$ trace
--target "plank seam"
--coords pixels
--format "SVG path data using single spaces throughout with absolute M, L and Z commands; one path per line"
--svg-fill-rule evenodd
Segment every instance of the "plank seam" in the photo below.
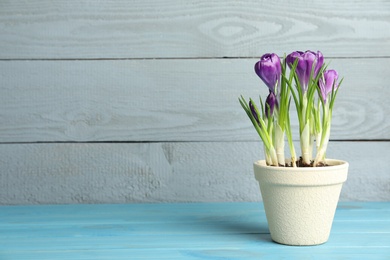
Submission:
M 239 140 L 235 141 L 229 140 L 214 140 L 216 141 L 210 140 L 171 140 L 151 141 L 147 141 L 143 140 L 135 141 L 133 140 L 125 141 L 109 140 L 107 141 L 32 141 L 10 142 L 0 142 L 0 145 L 5 144 L 69 144 L 106 144 L 104 143 L 113 144 L 117 143 L 119 144 L 123 143 L 124 144 L 142 144 L 165 143 L 239 143 L 248 142 L 246 143 L 255 142 L 261 142 L 258 140 Z M 389 142 L 390 139 L 332 139 L 329 141 L 338 142 Z
M 0 61 L 110 61 L 133 60 L 213 60 L 236 59 L 258 59 L 258 56 L 251 56 L 233 57 L 223 56 L 221 57 L 160 57 L 152 58 L 148 57 L 142 58 L 144 57 L 122 58 L 0 58 Z M 357 57 L 330 57 L 330 56 L 326 59 L 389 59 L 390 56 L 369 56 L 363 57 L 365 56 Z

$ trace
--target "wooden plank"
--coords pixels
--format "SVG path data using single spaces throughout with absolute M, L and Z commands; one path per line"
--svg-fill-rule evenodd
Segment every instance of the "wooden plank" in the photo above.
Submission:
M 260 94 L 265 97 L 267 90 L 253 71 L 254 59 L 219 59 L 205 60 L 135 60 L 105 61 L 0 61 L 0 74 L 2 87 L 0 89 L 0 142 L 73 141 L 239 141 L 258 140 L 259 138 L 238 102 L 238 97 L 242 94 L 246 97 L 256 98 Z M 346 77 L 336 102 L 331 139 L 390 139 L 390 112 L 388 104 L 390 93 L 386 80 L 390 72 L 387 59 L 334 59 L 330 65 Z M 298 120 L 293 120 L 295 128 Z
M 162 222 L 168 224 L 198 224 L 203 223 L 208 225 L 215 222 L 231 224 L 242 221 L 252 225 L 258 225 L 257 222 L 266 221 L 264 208 L 260 204 L 252 202 L 227 202 L 223 203 L 151 203 L 146 206 L 143 204 L 100 204 L 105 209 L 98 214 L 91 216 L 91 212 L 97 208 L 96 204 L 73 204 L 72 207 L 65 207 L 62 205 L 33 205 L 11 206 L 1 206 L 0 217 L 1 221 L 0 226 L 3 229 L 21 230 L 26 227 L 39 229 L 66 222 L 71 225 L 107 225 L 118 226 L 126 224 L 130 224 L 127 218 L 123 218 L 123 214 L 131 218 L 131 224 L 137 225 L 144 224 L 155 225 Z M 343 228 L 340 223 L 350 222 L 351 226 L 354 222 L 371 222 L 372 228 L 384 222 L 384 228 L 380 231 L 390 230 L 389 224 L 390 219 L 389 217 L 390 211 L 389 202 L 347 202 L 343 201 L 338 203 L 335 223 L 340 225 L 338 228 Z M 176 215 L 176 210 L 167 210 L 167 206 L 175 208 L 180 208 L 180 215 Z M 259 226 L 258 232 L 266 233 L 269 231 Z M 240 209 L 232 211 L 230 207 L 231 205 Z M 249 229 L 245 231 L 253 234 L 255 230 Z M 18 227 L 8 225 L 13 223 L 17 223 Z M 373 212 L 380 212 L 380 214 L 373 214 Z M 203 217 L 207 212 L 207 218 Z M 359 233 L 365 230 L 359 229 Z M 259 205 L 254 208 L 254 204 Z M 46 211 L 50 211 L 49 216 Z
M 263 158 L 263 149 L 259 142 L 190 142 L 188 143 L 102 143 L 4 144 L 0 145 L 0 204 L 97 203 L 158 202 L 202 202 L 225 201 L 261 201 L 260 191 L 253 175 L 252 163 L 257 160 Z M 349 161 L 350 166 L 348 179 L 343 188 L 341 196 L 341 201 L 386 201 L 390 201 L 389 170 L 385 162 L 389 161 L 390 142 L 330 142 L 328 153 L 329 157 Z
M 120 236 L 114 231 L 116 235 L 110 234 L 111 230 L 107 231 L 101 230 L 105 228 L 97 226 L 91 230 L 92 234 L 83 234 L 85 229 L 81 230 L 77 227 L 74 228 L 70 227 L 70 234 L 63 236 L 53 236 L 57 227 L 53 227 L 45 238 L 44 230 L 37 232 L 44 235 L 35 238 L 27 237 L 26 239 L 16 238 L 2 239 L 0 249 L 14 251 L 23 248 L 26 250 L 47 251 L 50 247 L 52 251 L 59 250 L 85 250 L 86 246 L 90 249 L 92 248 L 109 249 L 113 250 L 132 247 L 138 249 L 160 250 L 164 248 L 169 249 L 187 249 L 204 250 L 218 248 L 233 248 L 248 247 L 248 239 L 256 241 L 257 246 L 265 248 L 271 241 L 269 234 L 238 234 L 234 236 L 226 234 L 208 234 L 200 235 L 192 234 L 192 229 L 188 228 L 186 235 L 183 229 L 179 235 L 162 234 L 146 235 L 129 236 L 131 230 Z M 327 246 L 334 247 L 336 246 L 345 248 L 349 246 L 373 248 L 389 247 L 390 233 L 364 233 L 364 237 L 361 233 L 348 234 L 338 233 L 332 236 L 331 242 Z M 162 236 L 165 239 L 155 239 Z M 86 245 L 85 240 L 88 240 L 88 244 Z M 216 241 L 211 244 L 210 241 Z M 274 248 L 268 251 L 274 251 Z M 107 242 L 108 238 L 110 242 Z
M 350 259 L 362 258 L 382 259 L 390 254 L 390 245 L 386 242 L 390 239 L 389 202 L 371 203 L 343 202 L 337 209 L 333 227 L 329 241 L 323 245 L 312 247 L 300 247 L 282 246 L 271 241 L 269 233 L 265 229 L 267 225 L 262 205 L 258 203 L 147 204 L 103 205 L 11 206 L 0 206 L 0 256 L 6 259 L 40 259 L 89 259 L 93 258 L 106 259 L 121 259 L 125 257 L 135 259 L 167 259 L 200 258 L 204 259 L 244 257 L 248 259 L 275 259 L 275 257 L 287 257 L 291 259 L 299 259 L 316 254 L 321 260 L 340 257 Z M 338 225 L 341 210 L 351 225 Z M 377 222 L 372 216 L 384 219 L 382 231 L 377 232 Z M 144 225 L 139 225 L 137 218 L 144 216 Z M 367 230 L 360 228 L 365 225 Z M 89 219 L 95 220 L 90 224 Z M 361 215 L 367 212 L 371 214 Z
M 235 247 L 229 248 L 205 249 L 164 249 L 160 248 L 156 249 L 134 249 L 130 248 L 120 249 L 100 249 L 96 248 L 88 250 L 59 250 L 51 251 L 47 250 L 43 251 L 9 250 L 2 252 L 4 259 L 10 260 L 27 259 L 31 260 L 74 259 L 104 259 L 111 260 L 115 255 L 115 259 L 122 259 L 127 260 L 131 255 L 131 259 L 225 259 L 256 259 L 273 260 L 277 256 L 281 258 L 295 260 L 308 259 L 308 255 L 320 260 L 335 259 L 364 259 L 387 260 L 387 256 L 389 252 L 388 248 L 373 247 L 343 247 L 338 250 L 331 248 L 314 247 L 306 248 L 298 248 L 265 250 L 261 246 L 250 248 L 239 248 Z
M 385 0 L 356 3 L 352 0 L 342 2 L 335 0 L 325 1 L 311 1 L 309 6 L 305 1 L 286 2 L 281 0 L 269 2 L 261 1 L 238 1 L 230 0 L 221 2 L 204 0 L 200 1 L 195 0 L 187 1 L 173 0 L 163 1 L 149 0 L 96 2 L 92 0 L 84 0 L 75 2 L 42 0 L 30 2 L 18 0 L 14 1 L 1 1 L 0 6 L 0 59 L 42 59 L 119 58 L 216 57 L 255 57 L 272 50 L 281 54 L 298 49 L 320 49 L 327 55 L 333 55 L 337 57 L 377 57 L 390 56 L 390 30 L 390 3 Z
M 235 230 L 231 230 L 227 228 L 241 225 L 240 222 L 229 220 L 230 221 L 219 220 L 196 222 L 175 222 L 170 219 L 162 228 L 161 223 L 150 223 L 145 220 L 143 222 L 114 224 L 110 223 L 105 224 L 99 223 L 89 223 L 88 221 L 81 223 L 71 223 L 72 229 L 79 229 L 83 236 L 89 236 L 98 235 L 103 233 L 107 236 L 113 233 L 130 233 L 126 236 L 153 236 L 176 235 L 183 234 L 183 230 L 191 230 L 192 235 L 219 235 L 237 233 L 239 232 Z M 69 230 L 68 226 L 64 226 L 63 224 L 56 221 L 56 225 L 51 224 L 49 225 L 42 223 L 36 226 L 31 225 L 22 225 L 19 227 L 11 227 L 0 225 L 1 229 L 10 233 L 6 238 L 15 240 L 22 236 L 26 236 L 26 238 L 34 238 L 34 233 L 39 232 L 45 237 L 49 237 L 55 227 L 57 237 L 72 236 L 74 231 Z M 386 214 L 387 220 L 380 221 L 370 218 L 365 220 L 353 221 L 349 220 L 345 221 L 334 221 L 332 228 L 336 231 L 333 233 L 356 233 L 356 224 L 359 223 L 360 229 L 358 233 L 371 233 L 375 234 L 390 233 L 390 223 L 389 219 L 390 213 Z M 269 234 L 268 228 L 258 223 L 260 220 L 264 223 L 266 220 L 265 215 L 262 217 L 252 218 L 248 220 L 244 218 L 247 223 L 248 227 L 252 227 L 252 231 L 247 232 L 251 234 Z M 24 234 L 27 227 L 32 232 L 29 234 Z M 100 231 L 96 230 L 97 224 L 101 227 Z M 104 229 L 111 229 L 110 234 Z

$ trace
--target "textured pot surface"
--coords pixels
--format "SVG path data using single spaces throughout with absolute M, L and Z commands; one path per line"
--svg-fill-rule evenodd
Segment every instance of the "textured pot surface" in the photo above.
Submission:
M 254 168 L 255 176 L 259 183 L 271 236 L 274 241 L 279 243 L 291 245 L 313 245 L 325 243 L 328 240 L 342 185 L 347 180 L 348 163 L 343 161 L 329 159 L 327 162 L 329 166 L 325 167 L 312 167 L 302 168 L 280 167 L 267 166 L 265 161 L 258 161 L 254 163 Z

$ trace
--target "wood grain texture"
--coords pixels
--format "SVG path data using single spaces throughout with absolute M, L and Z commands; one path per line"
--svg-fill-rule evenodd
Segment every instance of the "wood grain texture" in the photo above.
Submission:
M 105 203 L 153 202 L 174 202 L 257 201 L 261 200 L 260 191 L 253 175 L 252 163 L 264 157 L 260 142 L 196 142 L 194 143 L 146 143 L 120 144 L 116 143 L 88 144 L 83 143 L 63 144 L 0 144 L 0 204 Z M 349 175 L 341 193 L 341 201 L 368 201 L 373 200 L 390 201 L 390 185 L 389 170 L 386 163 L 390 160 L 390 142 L 331 142 L 328 152 L 329 157 L 345 160 L 350 163 Z
M 265 98 L 267 89 L 253 71 L 254 59 L 216 59 L 208 60 L 132 60 L 108 61 L 0 61 L 0 76 L 2 86 L 0 90 L 0 142 L 72 141 L 235 141 L 258 140 L 259 138 L 238 102 L 239 95 L 256 98 L 260 94 Z M 390 112 L 388 104 L 390 90 L 387 86 L 387 77 L 390 73 L 387 59 L 334 59 L 331 64 L 345 79 L 337 99 L 333 118 L 332 139 L 390 139 Z M 295 112 L 292 111 L 293 128 L 297 123 Z
M 342 195 L 342 200 L 390 200 L 389 170 L 383 162 L 389 162 L 390 118 L 388 79 L 390 50 L 390 1 L 376 0 L 368 2 L 350 0 L 310 1 L 263 1 L 151 0 L 117 1 L 15 0 L 0 2 L 0 204 L 148 202 L 185 201 L 260 201 L 257 185 L 253 180 L 251 162 L 264 156 L 259 151 L 258 137 L 236 99 L 241 95 L 255 98 L 260 94 L 264 96 L 267 90 L 253 72 L 254 63 L 264 52 L 288 53 L 294 50 L 319 49 L 328 57 L 333 57 L 332 65 L 345 79 L 336 103 L 331 140 L 383 140 L 388 142 L 336 142 L 329 152 L 337 158 L 346 159 L 351 162 L 351 173 Z M 106 143 L 71 143 L 75 142 L 108 142 Z M 370 170 L 373 164 L 377 173 Z M 132 143 L 109 143 L 113 141 Z
M 153 204 L 84 205 L 6 206 L 0 207 L 0 257 L 7 260 L 32 259 L 201 259 L 288 259 L 298 260 L 313 256 L 317 259 L 387 259 L 390 252 L 389 240 L 390 236 L 390 202 L 365 203 L 345 202 L 338 205 L 333 223 L 331 234 L 328 242 L 320 246 L 304 247 L 281 246 L 271 240 L 263 207 L 261 203 L 223 203 Z
M 149 0 L 97 2 L 93 0 L 71 1 L 60 0 L 56 1 L 43 0 L 33 1 L 16 0 L 0 2 L 0 59 L 61 59 L 138 58 L 219 57 L 255 57 L 270 51 L 281 54 L 298 49 L 321 49 L 327 56 L 342 57 L 377 57 L 390 56 L 390 3 L 385 0 L 378 0 L 366 2 L 350 0 L 341 2 L 336 0 L 326 1 L 301 1 L 288 2 L 280 0 L 276 1 L 219 1 L 197 0 L 185 1 L 175 0 L 161 1 Z

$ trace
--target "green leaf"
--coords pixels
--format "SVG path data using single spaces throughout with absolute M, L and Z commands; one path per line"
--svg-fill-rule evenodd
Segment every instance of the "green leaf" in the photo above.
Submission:
M 260 117 L 259 116 L 260 127 L 259 125 L 254 117 L 248 104 L 242 95 L 241 94 L 241 98 L 239 98 L 239 102 L 246 113 L 247 115 L 250 119 L 255 129 L 256 130 L 267 149 L 270 149 L 272 146 L 272 141 L 267 132 L 265 124 L 262 118 Z M 258 110 L 257 107 L 253 102 L 253 104 L 257 113 Z

